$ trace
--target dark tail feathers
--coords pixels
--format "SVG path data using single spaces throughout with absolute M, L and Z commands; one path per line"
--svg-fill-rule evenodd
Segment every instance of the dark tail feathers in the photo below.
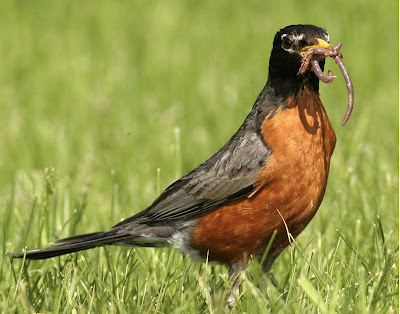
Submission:
M 107 232 L 99 232 L 87 234 L 80 235 L 58 240 L 53 243 L 60 245 L 58 245 L 42 249 L 33 250 L 24 252 L 13 253 L 7 254 L 15 258 L 22 258 L 26 255 L 26 259 L 30 259 L 35 260 L 40 259 L 44 259 L 79 251 L 94 248 L 100 246 L 108 245 L 116 243 L 132 237 L 133 236 L 121 233 L 117 233 L 116 230 L 111 230 Z

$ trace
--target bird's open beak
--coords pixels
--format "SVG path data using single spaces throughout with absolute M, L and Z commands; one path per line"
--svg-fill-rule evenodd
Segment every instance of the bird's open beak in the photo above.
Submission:
M 314 45 L 304 47 L 300 52 L 301 56 L 302 55 L 308 51 L 309 49 L 314 48 L 323 48 L 329 50 L 334 51 L 333 47 L 327 42 L 317 37 L 316 42 Z

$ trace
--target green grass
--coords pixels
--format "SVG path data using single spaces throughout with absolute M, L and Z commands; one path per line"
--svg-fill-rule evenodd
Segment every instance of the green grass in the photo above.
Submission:
M 338 141 L 332 162 L 327 193 L 318 214 L 294 244 L 281 255 L 271 270 L 280 287 L 263 289 L 259 264 L 250 261 L 243 278 L 237 312 L 354 313 L 397 313 L 399 304 L 398 215 L 398 67 L 398 3 L 394 1 L 211 1 L 85 1 L 3 1 L 0 5 L 0 211 L 1 218 L 0 254 L 44 246 L 55 238 L 107 229 L 120 220 L 145 209 L 167 185 L 197 165 L 223 145 L 241 124 L 266 80 L 268 60 L 273 36 L 278 29 L 290 24 L 310 23 L 326 27 L 333 43 L 342 41 L 345 60 L 355 87 L 355 110 L 348 124 L 340 127 L 347 100 L 345 84 L 340 76 L 330 85 L 321 85 L 321 97 L 337 134 Z M 0 259 L 0 308 L 4 312 L 130 312 L 173 313 L 230 312 L 223 304 L 227 289 L 227 268 L 194 263 L 171 249 L 137 249 L 108 247 L 44 261 L 25 262 L 4 257 Z M 327 66 L 339 75 L 339 70 L 331 59 Z

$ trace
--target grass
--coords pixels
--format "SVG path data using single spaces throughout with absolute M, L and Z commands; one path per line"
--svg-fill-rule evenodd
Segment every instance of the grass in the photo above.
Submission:
M 1 217 L 0 254 L 43 246 L 54 239 L 80 233 L 107 229 L 118 221 L 146 208 L 167 185 L 197 165 L 223 145 L 239 126 L 250 109 L 267 76 L 267 64 L 273 36 L 279 28 L 296 23 L 310 23 L 326 27 L 334 43 L 342 40 L 346 64 L 354 82 L 356 101 L 353 116 L 345 127 L 340 126 L 346 103 L 346 89 L 342 78 L 321 87 L 321 96 L 336 132 L 338 141 L 332 162 L 327 192 L 319 212 L 307 228 L 273 265 L 272 272 L 279 285 L 264 291 L 259 264 L 251 260 L 244 275 L 237 312 L 352 313 L 397 313 L 399 304 L 398 215 L 398 3 L 394 1 L 299 1 L 266 2 L 262 1 L 161 1 L 133 2 L 89 1 L 82 3 L 40 0 L 30 2 L 0 1 L 0 41 L 0 211 Z M 223 266 L 194 263 L 171 249 L 137 249 L 109 247 L 42 261 L 11 261 L 7 256 L 0 259 L 0 308 L 4 312 L 144 312 L 165 313 L 232 312 L 223 305 L 227 287 L 227 269 Z M 331 59 L 327 67 L 339 73 Z

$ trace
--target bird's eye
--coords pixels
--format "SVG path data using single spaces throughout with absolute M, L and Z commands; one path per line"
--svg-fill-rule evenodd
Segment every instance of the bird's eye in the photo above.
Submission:
M 282 38 L 282 47 L 285 49 L 289 49 L 292 45 L 293 41 L 288 37 L 286 36 Z

